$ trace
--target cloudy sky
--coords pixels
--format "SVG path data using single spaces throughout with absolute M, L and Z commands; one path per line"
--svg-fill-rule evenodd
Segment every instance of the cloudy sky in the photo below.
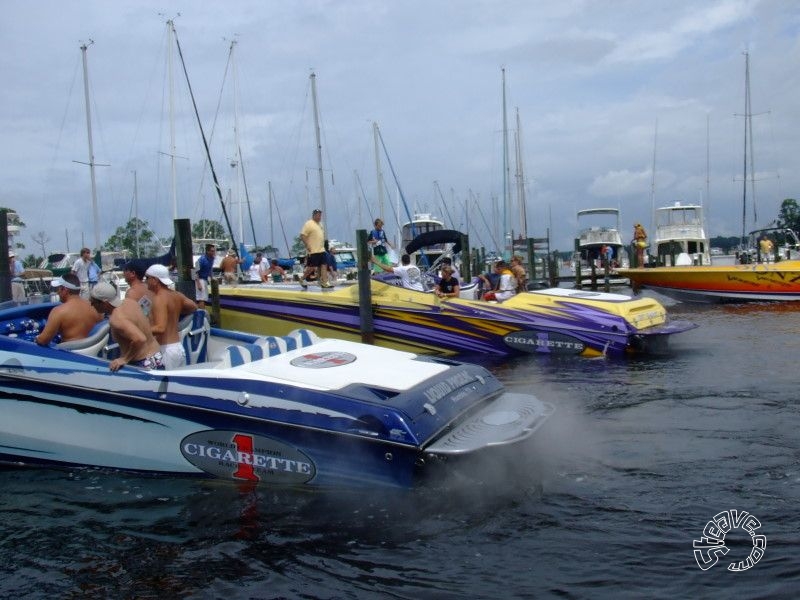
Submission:
M 167 20 L 172 17 L 235 236 L 252 243 L 251 213 L 257 242 L 285 248 L 314 208 L 321 205 L 310 79 L 315 72 L 320 121 L 327 225 L 330 237 L 351 241 L 382 212 L 390 234 L 397 232 L 398 183 L 409 210 L 434 213 L 456 228 L 470 231 L 472 245 L 494 246 L 504 214 L 515 232 L 522 231 L 516 197 L 514 141 L 521 140 L 528 236 L 542 237 L 550 226 L 554 248 L 571 249 L 580 208 L 619 207 L 623 233 L 631 233 L 634 222 L 650 223 L 652 207 L 679 201 L 705 204 L 711 235 L 738 235 L 741 230 L 745 91 L 745 51 L 749 51 L 756 193 L 754 207 L 748 190 L 747 229 L 774 220 L 783 198 L 800 196 L 800 59 L 800 4 L 791 0 L 448 0 L 159 1 L 0 1 L 3 84 L 0 88 L 2 205 L 15 209 L 28 227 L 21 239 L 30 253 L 42 254 L 33 237 L 43 231 L 48 252 L 95 244 L 86 123 L 80 45 L 87 42 L 94 154 L 96 167 L 99 242 L 137 214 L 159 235 L 171 235 L 173 217 L 223 220 L 184 78 L 173 47 L 173 94 L 169 92 Z M 505 69 L 512 204 L 503 210 L 503 125 L 501 69 Z M 379 149 L 386 193 L 382 211 L 378 200 L 373 122 L 378 124 L 385 149 Z M 172 194 L 172 163 L 175 167 L 175 207 Z M 268 196 L 270 182 L 274 198 L 270 215 Z

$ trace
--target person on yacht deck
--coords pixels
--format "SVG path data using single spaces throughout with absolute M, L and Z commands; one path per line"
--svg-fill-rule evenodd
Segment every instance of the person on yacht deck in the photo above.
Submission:
M 517 280 L 505 261 L 501 260 L 495 264 L 495 270 L 500 276 L 497 289 L 489 292 L 484 295 L 483 299 L 489 301 L 503 302 L 516 294 L 517 286 Z
M 371 257 L 371 261 L 381 269 L 387 272 L 393 273 L 400 278 L 402 287 L 419 291 L 424 291 L 421 272 L 419 268 L 415 265 L 411 265 L 411 260 L 409 254 L 403 254 L 401 258 L 401 265 L 397 266 L 387 266 L 377 261 L 375 257 Z
M 325 233 L 321 224 L 322 214 L 322 209 L 313 209 L 312 218 L 306 221 L 300 232 L 300 237 L 306 249 L 306 261 L 304 271 L 299 280 L 301 287 L 308 288 L 307 279 L 317 272 L 321 288 L 326 288 L 334 287 L 328 281 L 328 271 L 325 261 Z
M 435 293 L 438 298 L 457 298 L 460 294 L 460 285 L 458 279 L 453 275 L 454 271 L 453 267 L 449 265 L 444 265 L 441 270 L 442 276 L 441 278 L 435 287 Z
M 370 231 L 368 235 L 367 244 L 371 247 L 373 255 L 381 264 L 391 266 L 390 256 L 387 247 L 392 249 L 392 247 L 383 228 L 384 224 L 381 218 L 376 218 L 374 222 L 374 229 Z

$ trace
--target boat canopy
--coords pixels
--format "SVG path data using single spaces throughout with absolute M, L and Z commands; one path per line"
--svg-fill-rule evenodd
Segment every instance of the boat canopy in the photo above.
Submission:
M 608 214 L 619 215 L 619 209 L 615 208 L 594 208 L 592 209 L 588 209 L 580 210 L 576 213 L 578 217 L 587 215 L 598 214 Z
M 121 259 L 114 259 L 115 266 L 122 268 L 128 264 L 134 265 L 137 269 L 141 269 L 142 272 L 146 271 L 149 267 L 155 264 L 160 264 L 165 266 L 169 266 L 175 263 L 176 259 L 176 242 L 174 238 L 169 249 L 166 253 L 160 256 L 147 258 Z
M 430 231 L 416 236 L 405 248 L 407 254 L 411 254 L 421 248 L 438 244 L 453 243 L 452 254 L 457 254 L 461 249 L 460 244 L 462 233 L 456 230 L 439 230 L 437 231 Z

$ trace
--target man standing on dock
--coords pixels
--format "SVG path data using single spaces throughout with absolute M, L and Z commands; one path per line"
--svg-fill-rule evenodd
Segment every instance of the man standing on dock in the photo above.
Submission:
M 100 269 L 92 260 L 91 255 L 91 250 L 88 248 L 81 248 L 80 256 L 73 264 L 71 270 L 79 279 L 81 289 L 80 296 L 88 301 L 90 292 L 91 287 L 97 283 Z

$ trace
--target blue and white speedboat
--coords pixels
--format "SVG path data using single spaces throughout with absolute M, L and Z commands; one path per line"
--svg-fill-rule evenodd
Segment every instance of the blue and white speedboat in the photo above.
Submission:
M 0 462 L 14 465 L 103 468 L 158 475 L 214 477 L 240 481 L 312 486 L 414 485 L 430 471 L 441 472 L 440 467 L 519 452 L 519 447 L 546 419 L 553 409 L 530 395 L 507 392 L 490 372 L 475 365 L 336 339 L 322 339 L 306 329 L 279 337 L 264 337 L 212 328 L 204 311 L 198 311 L 181 325 L 189 365 L 168 371 L 146 371 L 127 366 L 112 373 L 107 362 L 115 349 L 105 322 L 85 340 L 43 347 L 33 341 L 55 304 L 45 303 L 0 308 Z

